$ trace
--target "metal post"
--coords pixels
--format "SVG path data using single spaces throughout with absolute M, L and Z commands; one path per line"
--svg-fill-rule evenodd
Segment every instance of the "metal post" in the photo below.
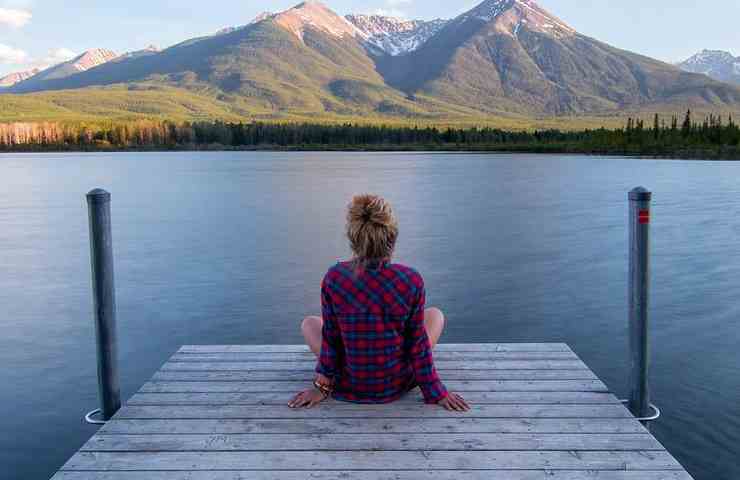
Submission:
M 107 421 L 114 416 L 121 407 L 118 365 L 114 271 L 111 225 L 111 196 L 106 190 L 96 189 L 87 194 L 89 216 L 92 277 L 97 347 L 99 392 L 103 419 Z
M 649 383 L 649 294 L 650 272 L 650 205 L 653 194 L 641 186 L 629 192 L 629 208 L 630 236 L 629 249 L 630 253 L 629 276 L 629 332 L 631 356 L 629 408 L 637 418 L 648 418 L 651 414 Z

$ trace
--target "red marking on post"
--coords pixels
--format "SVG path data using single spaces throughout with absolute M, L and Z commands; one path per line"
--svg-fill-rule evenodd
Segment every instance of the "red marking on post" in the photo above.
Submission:
M 638 219 L 640 224 L 649 224 L 650 222 L 650 211 L 648 210 L 643 210 L 639 211 Z

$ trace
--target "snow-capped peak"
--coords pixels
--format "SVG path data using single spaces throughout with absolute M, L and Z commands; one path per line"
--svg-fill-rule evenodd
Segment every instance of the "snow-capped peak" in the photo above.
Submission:
M 273 17 L 274 13 L 268 11 L 264 11 L 255 17 L 249 24 L 253 24 L 258 23 L 265 20 Z
M 34 68 L 34 69 L 25 71 L 15 72 L 8 74 L 4 76 L 0 77 L 0 87 L 9 87 L 21 82 L 35 75 L 40 72 L 40 68 Z
M 521 28 L 525 27 L 530 30 L 557 36 L 559 37 L 572 35 L 578 32 L 558 18 L 539 6 L 535 0 L 487 0 L 460 16 L 454 21 L 463 22 L 473 19 L 489 22 L 495 22 L 497 30 L 516 36 Z
M 316 1 L 311 0 L 300 4 L 288 10 L 277 14 L 272 17 L 277 24 L 296 35 L 299 39 L 303 40 L 305 32 L 308 28 L 312 28 L 336 37 L 350 36 L 353 37 L 362 37 L 362 33 L 351 23 L 345 18 L 337 14 L 321 3 Z
M 694 55 L 682 63 L 685 65 L 706 65 L 716 63 L 734 63 L 738 60 L 729 52 L 721 50 L 711 50 L 705 49 Z
M 347 20 L 351 23 L 361 32 L 367 46 L 376 53 L 383 53 L 395 56 L 411 52 L 416 50 L 448 23 L 448 20 L 439 19 L 430 21 L 414 20 L 407 20 L 399 18 L 379 15 L 346 15 Z
M 686 60 L 677 64 L 680 68 L 688 72 L 704 74 L 721 81 L 740 83 L 740 57 L 735 57 L 732 53 L 721 50 L 711 50 L 705 49 Z
M 68 62 L 73 68 L 80 72 L 85 71 L 108 62 L 118 57 L 116 53 L 110 50 L 99 48 L 85 51 L 84 53 L 73 59 Z
M 274 17 L 276 15 L 271 12 L 266 11 L 261 13 L 245 25 L 226 27 L 219 30 L 215 33 L 216 36 L 228 34 L 245 29 L 249 26 L 263 21 Z
M 380 35 L 387 35 L 396 33 L 407 32 L 415 29 L 424 22 L 417 20 L 407 20 L 395 17 L 378 15 L 351 14 L 346 16 L 346 19 L 355 25 L 359 29 L 369 36 Z
M 123 54 L 116 58 L 116 60 L 122 60 L 127 59 L 138 58 L 153 55 L 159 53 L 161 50 L 157 46 L 153 45 L 149 45 L 149 46 L 143 49 L 134 51 L 130 51 Z

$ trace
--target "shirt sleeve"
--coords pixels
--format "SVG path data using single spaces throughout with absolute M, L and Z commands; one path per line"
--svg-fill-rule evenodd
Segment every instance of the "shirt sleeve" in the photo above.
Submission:
M 448 396 L 448 391 L 441 381 L 435 368 L 431 346 L 424 323 L 425 299 L 425 290 L 422 282 L 419 289 L 406 334 L 406 340 L 411 363 L 415 375 L 415 379 L 422 391 L 426 403 L 433 404 L 437 403 Z
M 338 322 L 333 308 L 327 278 L 322 283 L 322 291 L 321 298 L 323 323 L 322 336 L 322 345 L 320 357 L 315 371 L 331 379 L 335 379 L 339 374 L 340 357 L 343 353 L 341 341 L 341 334 L 338 326 Z

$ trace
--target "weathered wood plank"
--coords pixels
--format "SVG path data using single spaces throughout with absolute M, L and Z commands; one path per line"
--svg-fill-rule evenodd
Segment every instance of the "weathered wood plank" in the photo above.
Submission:
M 151 471 L 83 472 L 63 471 L 54 476 L 51 480 L 693 480 L 685 471 L 639 471 L 635 472 L 602 470 L 594 471 L 510 470 L 438 470 L 416 471 L 328 471 L 314 472 L 281 470 L 272 472 L 262 471 L 234 471 L 156 472 Z
M 284 371 L 264 371 L 260 370 L 242 371 L 214 372 L 204 371 L 200 372 L 162 371 L 157 372 L 153 377 L 153 381 L 242 381 L 246 382 L 255 381 L 296 381 L 311 382 L 316 376 L 314 368 L 300 370 Z M 598 380 L 597 376 L 591 371 L 586 369 L 566 370 L 457 370 L 437 369 L 440 375 L 444 381 L 457 380 Z
M 601 452 L 505 451 L 489 452 L 473 451 L 459 452 L 437 451 L 353 452 L 157 452 L 152 453 L 130 452 L 79 452 L 65 466 L 62 470 L 108 470 L 191 471 L 214 470 L 372 470 L 396 465 L 401 470 L 428 470 L 453 468 L 463 470 L 528 470 L 537 469 L 560 470 L 680 470 L 680 465 L 666 452 Z
M 556 434 L 551 435 L 535 434 L 405 434 L 368 434 L 346 433 L 342 434 L 290 434 L 268 435 L 261 434 L 225 435 L 96 435 L 82 447 L 79 451 L 131 452 L 265 451 L 417 451 L 422 450 L 467 451 L 664 451 L 662 446 L 651 434 L 598 434 L 590 435 L 576 434 L 572 435 Z
M 452 416 L 486 418 L 632 418 L 630 412 L 621 405 L 473 405 L 470 412 L 463 414 L 449 412 L 437 406 L 427 405 L 395 404 L 391 409 L 384 405 L 352 405 L 335 402 L 327 402 L 313 409 L 291 409 L 287 407 L 279 407 L 258 405 L 254 406 L 137 406 L 131 405 L 124 407 L 115 418 L 128 419 L 208 419 L 253 418 L 264 419 L 289 418 L 407 418 L 448 418 Z
M 281 382 L 226 382 L 216 381 L 200 382 L 178 381 L 176 382 L 149 382 L 142 387 L 139 393 L 206 393 L 211 392 L 234 393 L 265 392 L 290 392 L 295 393 L 306 388 L 306 382 L 285 381 Z M 460 392 L 481 391 L 548 391 L 571 392 L 609 392 L 608 388 L 600 380 L 543 380 L 529 381 L 507 380 L 497 380 L 495 381 L 444 381 L 448 389 Z
M 128 405 L 269 405 L 284 406 L 292 397 L 294 393 L 280 392 L 260 392 L 254 393 L 139 393 L 135 395 L 128 401 Z M 479 405 L 492 404 L 619 404 L 619 400 L 612 394 L 599 392 L 467 392 L 464 397 L 470 402 Z M 420 403 L 424 401 L 420 391 L 416 389 L 397 403 Z
M 112 421 L 108 422 L 63 468 L 52 480 L 549 480 L 692 480 L 676 461 L 632 415 L 566 344 L 445 344 L 434 351 L 438 370 L 449 389 L 463 393 L 474 407 L 468 414 L 450 413 L 436 406 L 424 405 L 418 389 L 392 405 L 355 405 L 331 400 L 312 410 L 291 410 L 285 403 L 314 378 L 315 359 L 305 346 L 185 346 L 137 393 Z
M 217 434 L 221 435 L 249 433 L 260 434 L 326 434 L 351 432 L 358 433 L 386 433 L 405 434 L 424 433 L 428 434 L 485 433 L 522 433 L 555 434 L 582 433 L 595 434 L 625 434 L 646 433 L 647 431 L 640 423 L 631 418 L 615 419 L 540 419 L 536 418 L 514 419 L 493 419 L 460 417 L 438 418 L 427 418 L 422 422 L 415 418 L 404 418 L 386 419 L 369 417 L 357 419 L 322 419 L 318 418 L 290 419 L 230 419 L 226 420 L 214 419 L 155 420 L 116 419 L 108 423 L 99 430 L 102 434 Z
M 579 360 L 498 360 L 494 361 L 435 361 L 435 365 L 441 370 L 494 370 L 498 369 L 509 370 L 583 369 L 588 368 Z M 317 361 L 280 362 L 167 362 L 160 370 L 165 371 L 235 371 L 248 370 L 293 371 L 297 369 L 306 369 L 315 368 Z
M 486 343 L 472 343 L 470 344 L 440 344 L 435 348 L 435 352 L 445 352 L 449 351 L 464 352 L 536 352 L 549 351 L 572 352 L 569 346 L 564 343 Z M 231 352 L 255 352 L 259 353 L 276 352 L 309 352 L 308 346 L 303 345 L 188 345 L 180 348 L 177 353 L 208 353 Z
M 315 354 L 308 352 L 269 352 L 265 353 L 245 352 L 222 352 L 220 353 L 177 353 L 170 358 L 170 362 L 287 362 L 316 361 Z M 580 360 L 574 352 L 465 352 L 443 351 L 434 353 L 435 360 L 439 362 L 456 361 L 477 361 L 512 360 Z

